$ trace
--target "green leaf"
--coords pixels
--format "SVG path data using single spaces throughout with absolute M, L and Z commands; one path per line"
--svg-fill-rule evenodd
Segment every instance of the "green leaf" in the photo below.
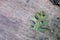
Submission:
M 33 15 L 31 19 L 32 20 L 36 22 L 36 19 Z
M 45 33 L 47 30 L 48 29 L 39 29 L 40 32 Z
M 45 21 L 43 24 L 44 26 L 47 25 L 48 25 L 48 21 Z

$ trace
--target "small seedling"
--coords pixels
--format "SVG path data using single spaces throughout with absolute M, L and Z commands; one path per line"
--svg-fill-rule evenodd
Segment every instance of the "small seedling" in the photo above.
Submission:
M 48 22 L 47 17 L 44 13 L 44 11 L 40 12 L 36 12 L 36 14 L 32 16 L 31 21 L 31 25 L 32 29 L 38 31 L 43 32 L 43 33 L 47 31 L 47 29 L 43 29 L 42 26 L 44 26 L 48 25 Z

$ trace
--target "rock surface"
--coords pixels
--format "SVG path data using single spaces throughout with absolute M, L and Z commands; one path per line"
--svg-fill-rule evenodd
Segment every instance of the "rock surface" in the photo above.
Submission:
M 38 35 L 35 34 L 35 32 L 30 29 L 30 22 L 29 22 L 31 15 L 33 15 L 34 13 L 41 10 L 44 10 L 49 15 L 49 19 L 51 20 L 52 18 L 54 18 L 54 15 L 60 15 L 59 13 L 60 13 L 60 8 L 59 7 L 52 4 L 49 0 L 0 0 L 0 40 L 39 40 L 39 37 L 41 38 L 42 37 L 44 38 L 43 36 L 44 34 L 43 34 L 42 33 L 40 34 L 39 32 L 37 32 Z M 49 40 L 55 40 L 53 38 L 52 39 L 49 39 Z M 45 39 L 40 39 L 40 40 L 45 40 Z M 36 38 L 35 38 L 35 35 L 36 35 Z M 48 40 L 47 38 L 46 40 Z M 38 39 L 35 39 L 38 38 Z M 40 37 L 40 36 L 42 36 Z M 42 34 L 42 35 L 41 34 Z M 39 36 L 38 36 L 39 35 Z

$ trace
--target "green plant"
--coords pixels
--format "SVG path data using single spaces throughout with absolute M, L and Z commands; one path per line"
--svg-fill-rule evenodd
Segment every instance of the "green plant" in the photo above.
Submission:
M 42 12 L 36 12 L 36 14 L 32 16 L 31 21 L 31 26 L 33 30 L 36 30 L 42 32 L 46 32 L 48 30 L 46 29 L 41 27 L 44 26 L 48 25 L 48 22 L 47 17 L 44 13 L 44 11 L 40 11 Z

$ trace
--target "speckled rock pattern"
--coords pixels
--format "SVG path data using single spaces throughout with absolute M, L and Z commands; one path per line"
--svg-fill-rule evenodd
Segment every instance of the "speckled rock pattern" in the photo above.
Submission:
M 30 23 L 29 20 L 30 20 L 31 15 L 33 15 L 36 12 L 38 11 L 43 10 L 49 15 L 49 19 L 52 19 L 54 17 L 54 15 L 58 15 L 60 13 L 60 8 L 58 6 L 52 5 L 52 3 L 49 0 L 0 0 L 0 40 L 48 40 L 47 38 L 44 38 L 44 36 L 43 36 L 44 34 L 41 33 L 41 34 L 38 31 L 37 34 L 39 34 L 39 36 L 35 34 L 35 32 L 30 29 Z M 40 39 L 39 39 L 39 36 L 41 36 Z M 53 38 L 49 40 L 53 40 Z M 35 38 L 35 36 L 38 36 Z M 41 35 L 41 34 L 43 34 Z M 43 37 L 43 38 L 42 37 Z M 38 38 L 38 39 L 37 39 Z

